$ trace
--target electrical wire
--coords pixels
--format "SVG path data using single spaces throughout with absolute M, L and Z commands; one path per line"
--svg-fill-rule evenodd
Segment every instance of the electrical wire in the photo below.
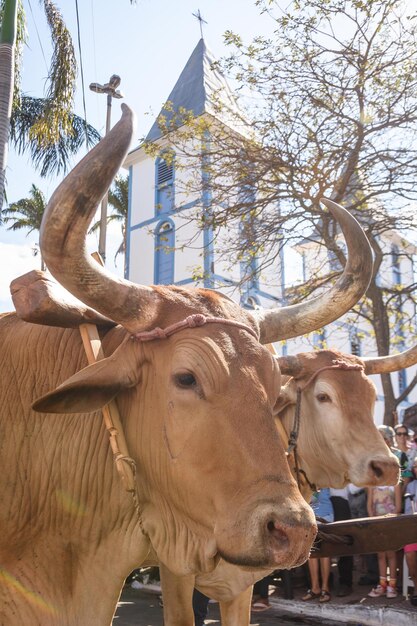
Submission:
M 85 132 L 86 148 L 88 151 L 88 134 L 87 115 L 86 111 L 85 88 L 84 80 L 83 61 L 81 43 L 79 14 L 78 1 L 79 0 L 75 0 L 76 11 L 77 25 L 77 30 L 78 42 L 80 61 L 80 69 L 82 88 L 82 93 L 84 116 Z
M 97 71 L 97 63 L 96 48 L 95 25 L 95 23 L 94 0 L 91 0 L 91 17 L 92 31 L 93 53 L 94 79 L 97 81 L 98 72 Z M 102 110 L 100 106 L 101 99 L 95 96 L 96 107 L 96 111 L 97 119 L 101 119 L 101 114 Z
M 34 24 L 35 29 L 42 54 L 45 64 L 48 73 L 49 73 L 49 69 L 42 43 L 35 18 L 30 0 L 28 0 L 28 3 L 32 17 Z

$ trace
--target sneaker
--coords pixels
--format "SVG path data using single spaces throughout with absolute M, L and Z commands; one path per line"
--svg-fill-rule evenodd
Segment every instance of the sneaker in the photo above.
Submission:
M 368 593 L 368 597 L 380 597 L 385 595 L 386 594 L 386 590 L 387 588 L 379 584 Z
M 389 598 L 396 598 L 398 594 L 395 588 L 388 585 L 386 591 L 386 597 Z

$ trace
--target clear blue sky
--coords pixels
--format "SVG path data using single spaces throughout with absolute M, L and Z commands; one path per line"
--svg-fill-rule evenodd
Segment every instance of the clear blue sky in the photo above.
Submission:
M 192 14 L 199 10 L 207 23 L 204 27 L 204 38 L 217 58 L 226 53 L 222 35 L 227 30 L 233 30 L 248 39 L 260 33 L 270 32 L 274 25 L 266 15 L 261 16 L 253 0 L 139 0 L 134 6 L 127 0 L 78 0 L 79 8 L 81 44 L 88 122 L 94 125 L 100 132 L 104 131 L 106 112 L 106 96 L 89 92 L 88 85 L 92 82 L 105 83 L 113 73 L 120 74 L 122 81 L 120 87 L 126 102 L 134 109 L 138 118 L 138 140 L 148 131 L 200 37 L 199 23 Z M 43 11 L 36 0 L 23 0 L 26 9 L 29 40 L 23 56 L 23 91 L 34 96 L 43 96 L 50 52 L 49 33 Z M 9 281 L 14 277 L 39 266 L 39 261 L 32 254 L 32 248 L 37 240 L 36 232 L 25 238 L 24 231 L 14 235 L 0 226 L 0 311 L 8 310 L 12 307 L 8 292 Z M 32 183 L 37 184 L 49 198 L 60 180 L 55 179 L 42 179 L 37 175 L 26 157 L 18 156 L 10 151 L 7 175 L 7 194 L 10 202 L 27 196 Z M 75 0 L 57 0 L 65 21 L 72 35 L 79 59 Z M 83 116 L 81 77 L 80 71 L 76 99 L 76 112 Z M 119 101 L 114 101 L 112 122 L 120 116 Z M 112 233 L 117 246 L 120 240 L 119 233 Z

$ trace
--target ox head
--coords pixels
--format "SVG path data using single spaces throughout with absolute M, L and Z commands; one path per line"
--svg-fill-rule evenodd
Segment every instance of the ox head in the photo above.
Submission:
M 417 346 L 399 355 L 368 359 L 326 350 L 277 358 L 282 373 L 291 376 L 282 389 L 278 407 L 278 418 L 284 420 L 287 431 L 291 430 L 297 398 L 297 388 L 301 388 L 301 420 L 298 447 L 301 466 L 310 482 L 319 487 L 341 487 L 352 481 L 355 485 L 385 485 L 396 484 L 399 479 L 398 461 L 382 440 L 373 420 L 376 391 L 373 383 L 366 375 L 399 370 L 417 362 Z
M 327 294 L 305 304 L 253 315 L 220 294 L 204 289 L 186 290 L 174 287 L 143 286 L 113 277 L 91 259 L 85 250 L 85 235 L 98 203 L 123 161 L 132 135 L 132 114 L 124 104 L 122 120 L 66 178 L 51 199 L 42 223 L 40 245 L 48 268 L 58 281 L 79 299 L 123 327 L 112 332 L 120 344 L 110 357 L 86 368 L 34 404 L 35 410 L 49 412 L 95 411 L 117 396 L 130 453 L 138 465 L 138 487 L 143 525 L 160 560 L 172 571 L 181 574 L 211 568 L 219 554 L 229 561 L 255 567 L 289 568 L 306 560 L 317 527 L 311 512 L 300 496 L 286 462 L 282 444 L 272 423 L 280 385 L 280 374 L 276 363 L 262 344 L 313 330 L 345 313 L 366 289 L 372 268 L 372 256 L 366 238 L 354 218 L 338 205 L 327 203 L 342 226 L 350 256 L 342 276 Z M 223 320 L 197 328 L 185 328 L 169 337 L 146 342 L 137 339 L 137 334 L 150 329 L 169 326 L 197 313 Z

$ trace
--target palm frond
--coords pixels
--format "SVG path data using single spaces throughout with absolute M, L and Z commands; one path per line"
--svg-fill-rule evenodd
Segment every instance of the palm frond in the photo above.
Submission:
M 114 210 L 113 219 L 122 220 L 126 220 L 128 211 L 128 177 L 117 176 L 113 185 L 108 194 L 108 200 L 109 204 Z
M 62 134 L 69 135 L 73 133 L 71 118 L 76 84 L 77 68 L 75 53 L 71 37 L 58 8 L 51 0 L 38 0 L 43 4 L 48 24 L 51 32 L 52 46 L 53 46 L 51 64 L 48 77 L 49 88 L 44 102 L 45 106 L 42 117 L 38 118 L 30 130 L 31 137 L 37 140 L 42 147 L 47 147 L 52 143 L 57 142 Z
M 128 177 L 117 176 L 111 188 L 108 193 L 108 202 L 113 211 L 107 215 L 107 223 L 115 221 L 122 223 L 122 241 L 115 255 L 114 260 L 120 254 L 125 253 L 126 245 L 126 227 L 128 212 L 128 191 L 129 181 Z M 92 225 L 88 233 L 95 233 L 100 227 L 100 219 Z
M 80 117 L 74 114 L 70 114 L 71 133 L 67 134 L 61 126 L 57 140 L 47 146 L 42 145 L 31 133 L 34 124 L 43 116 L 48 104 L 46 99 L 29 97 L 25 95 L 21 97 L 20 106 L 13 109 L 10 125 L 10 138 L 17 152 L 21 154 L 29 151 L 34 165 L 43 177 L 53 173 L 58 174 L 62 172 L 66 172 L 70 164 L 71 157 L 86 143 L 90 148 L 99 141 L 100 136 L 97 130 L 89 124 L 85 125 L 85 121 Z
M 13 203 L 7 208 L 3 210 L 3 219 L 4 223 L 12 222 L 8 229 L 14 231 L 22 229 L 29 229 L 28 234 L 35 230 L 39 231 L 43 215 L 46 208 L 47 203 L 44 193 L 33 183 L 28 198 L 23 198 Z

